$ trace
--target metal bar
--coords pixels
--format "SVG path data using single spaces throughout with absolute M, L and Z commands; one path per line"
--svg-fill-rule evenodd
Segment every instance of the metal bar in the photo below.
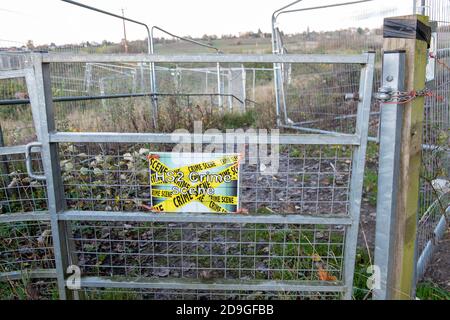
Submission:
M 0 273 L 0 282 L 9 281 L 28 279 L 54 279 L 57 277 L 56 274 L 56 270 L 54 269 L 34 269 L 36 270 L 22 271 L 15 271 Z
M 390 299 L 387 295 L 387 284 L 390 283 L 389 274 L 389 270 L 392 262 L 391 254 L 393 237 L 392 233 L 395 213 L 397 206 L 396 196 L 400 162 L 401 127 L 403 114 L 403 107 L 398 105 L 390 104 L 381 104 L 380 131 L 379 167 L 378 178 L 378 187 L 376 225 L 375 264 L 379 267 L 381 288 L 374 288 L 373 295 L 374 299 L 379 300 Z M 385 52 L 383 59 L 383 85 L 391 88 L 395 91 L 404 91 L 405 83 L 405 52 Z
M 153 31 L 155 29 L 168 35 L 174 38 L 180 39 L 180 40 L 195 44 L 203 47 L 215 50 L 217 53 L 221 53 L 221 52 L 218 48 L 208 44 L 204 43 L 191 39 L 176 35 L 172 33 L 157 26 L 152 26 L 151 31 L 151 39 L 152 49 L 153 51 L 150 53 L 154 53 Z
M 304 121 L 296 123 L 294 123 L 294 126 L 298 126 L 307 124 L 311 124 L 323 122 L 324 121 L 329 119 L 317 119 L 319 120 L 314 120 Z M 347 119 L 356 118 L 357 115 L 355 114 L 351 114 L 353 115 L 345 115 L 333 117 L 331 120 L 340 120 Z M 370 115 L 371 116 L 380 114 L 380 112 L 371 112 Z M 309 128 L 304 128 L 307 129 L 311 129 Z
M 433 233 L 433 238 L 428 241 L 425 247 L 421 253 L 417 261 L 417 271 L 416 280 L 419 281 L 422 279 L 425 274 L 427 266 L 431 260 L 437 245 L 443 238 L 447 229 L 448 224 L 446 216 L 447 215 L 442 215 Z M 428 210 L 428 212 L 424 214 L 424 217 L 430 214 L 435 207 L 440 205 L 438 199 Z M 450 207 L 449 207 L 446 214 L 450 214 Z
M 320 9 L 324 9 L 328 8 L 339 7 L 349 5 L 363 3 L 376 1 L 374 0 L 361 0 L 359 1 L 355 1 L 343 3 L 331 4 L 327 5 L 319 6 L 304 8 L 290 10 L 286 10 L 279 12 L 276 16 L 277 19 L 280 15 L 288 13 L 292 13 Z
M 138 93 L 116 94 L 105 95 L 105 94 L 90 96 L 77 96 L 57 97 L 53 98 L 53 102 L 61 102 L 84 101 L 97 100 L 112 99 L 116 99 L 138 97 L 144 97 L 151 96 L 155 97 L 174 96 L 189 96 L 193 97 L 212 96 L 221 96 L 230 97 L 240 102 L 241 103 L 245 103 L 240 99 L 232 94 L 208 93 L 198 93 L 200 94 L 192 93 L 178 93 L 174 94 L 170 93 L 159 93 L 155 94 L 150 92 L 146 92 L 142 93 Z M 30 104 L 30 99 L 8 99 L 6 100 L 0 100 L 0 106 L 5 105 L 23 105 Z
M 160 214 L 137 212 L 90 211 L 83 211 L 69 210 L 58 215 L 58 220 L 69 221 L 101 221 L 118 222 L 122 221 L 133 222 L 177 222 L 182 223 L 186 222 L 199 223 L 255 223 L 268 224 L 272 223 L 295 224 L 309 224 L 332 225 L 349 225 L 353 222 L 348 216 L 328 215 L 315 216 L 305 215 L 226 215 L 190 213 L 189 212 Z
M 426 2 L 425 0 L 421 0 L 421 5 L 420 9 L 421 7 L 421 12 L 419 12 L 423 15 L 426 15 Z
M 51 226 L 54 250 L 55 263 L 57 275 L 58 288 L 60 299 L 65 300 L 68 296 L 65 285 L 65 275 L 69 262 L 67 239 L 68 235 L 64 222 L 58 221 L 58 213 L 63 210 L 65 202 L 64 199 L 64 191 L 59 164 L 57 145 L 49 141 L 49 133 L 55 131 L 55 123 L 53 110 L 52 97 L 50 74 L 50 64 L 42 62 L 42 54 L 32 54 L 32 58 L 36 80 L 36 91 L 40 93 L 37 101 L 40 113 L 41 129 L 42 157 L 47 184 L 48 205 L 48 209 L 51 219 Z
M 3 185 L 5 186 L 9 186 L 11 181 L 10 176 L 10 172 L 8 159 L 7 159 L 6 155 L 0 155 L 0 159 L 1 163 L 0 166 L 1 172 L 3 179 Z M 0 150 L 4 148 L 5 144 L 4 141 L 3 130 L 0 122 Z M 11 192 L 10 188 L 6 188 L 6 192 L 5 196 L 10 197 L 12 196 L 12 192 Z
M 425 276 L 426 269 L 431 260 L 433 254 L 436 246 L 434 242 L 435 241 L 429 240 L 426 244 L 417 261 L 416 272 L 417 281 L 418 281 L 423 278 L 424 274 Z
M 25 105 L 30 104 L 30 100 L 28 99 L 3 99 L 5 100 L 0 100 L 0 106 L 7 105 Z
M 31 106 L 32 115 L 33 123 L 37 139 L 39 142 L 41 139 L 41 128 L 39 102 L 39 96 L 40 92 L 36 84 L 36 79 L 35 74 L 33 68 L 28 68 L 25 72 L 25 79 L 29 98 Z
M 318 129 L 303 127 L 295 125 L 286 125 L 284 124 L 279 126 L 282 128 L 293 129 L 295 130 L 307 132 L 325 134 L 332 134 L 336 132 L 326 130 Z
M 445 215 L 442 215 L 435 229 L 434 230 L 434 234 L 437 241 L 438 241 L 442 240 L 444 236 L 447 229 L 447 220 Z M 448 210 L 447 208 L 447 213 L 450 213 L 450 206 Z
M 122 133 L 119 135 L 116 133 L 97 133 L 59 132 L 50 134 L 49 138 L 52 143 L 76 142 L 93 143 L 178 143 L 182 141 L 186 143 L 190 142 L 197 143 L 200 141 L 204 143 L 217 143 L 221 137 L 225 141 L 241 141 L 243 135 L 238 133 L 228 134 L 201 134 L 179 133 Z M 359 137 L 355 135 L 337 134 L 301 134 L 295 135 L 283 134 L 279 136 L 279 144 L 308 145 L 316 144 L 321 145 L 359 145 L 360 141 Z M 259 142 L 258 135 L 245 135 L 245 140 L 251 143 Z M 264 140 L 260 143 L 266 143 Z
M 345 299 L 349 300 L 352 299 L 353 289 L 353 282 L 359 225 L 362 198 L 363 184 L 365 168 L 366 153 L 368 138 L 370 112 L 373 88 L 375 61 L 375 52 L 369 55 L 370 63 L 361 70 L 361 77 L 359 89 L 359 96 L 363 98 L 358 105 L 356 128 L 356 133 L 360 138 L 360 144 L 355 150 L 353 156 L 352 173 L 350 185 L 350 197 L 349 201 L 350 205 L 350 215 L 353 221 L 352 225 L 349 228 L 345 241 L 344 264 L 344 279 L 346 287 Z
M 94 11 L 110 16 L 123 20 L 137 24 L 145 27 L 147 31 L 148 35 L 148 51 L 150 54 L 150 30 L 147 24 L 144 23 L 136 20 L 132 19 L 116 14 L 100 9 L 80 3 L 75 1 L 67 0 L 61 0 L 61 1 L 74 5 L 90 10 Z
M 281 125 L 281 104 L 282 100 L 285 103 L 283 85 L 281 69 L 281 65 L 277 64 L 273 64 L 274 78 L 275 99 L 276 105 L 276 117 L 277 125 Z M 278 30 L 276 26 L 277 22 L 277 14 L 282 11 L 304 0 L 296 0 L 274 11 L 271 18 L 272 50 L 272 54 L 283 54 L 282 48 L 280 48 L 281 37 Z M 285 110 L 286 105 L 284 104 L 283 109 Z M 287 120 L 287 115 L 285 115 L 285 120 Z
M 269 63 L 282 63 L 329 64 L 368 64 L 368 54 L 354 55 L 336 55 L 314 54 L 288 54 L 284 55 L 268 54 L 251 55 L 233 54 L 222 54 L 218 55 L 214 54 L 180 55 L 162 55 L 156 54 L 152 55 L 142 54 L 125 55 L 121 54 L 101 54 L 79 55 L 52 53 L 42 53 L 44 63 L 75 63 L 102 62 L 106 63 L 129 62 L 141 63 L 139 62 L 172 63 L 176 62 L 183 63 Z
M 31 213 L 25 212 L 9 214 L 1 214 L 0 217 L 0 223 L 12 223 L 16 222 L 33 221 L 50 221 L 50 216 L 48 212 L 49 211 L 43 211 L 41 212 L 33 212 Z
M 111 288 L 134 289 L 158 289 L 191 290 L 223 290 L 230 291 L 234 290 L 253 291 L 271 291 L 316 292 L 320 291 L 329 292 L 340 292 L 344 291 L 344 287 L 339 283 L 316 281 L 318 282 L 280 281 L 229 281 L 225 280 L 208 283 L 195 280 L 182 279 L 172 280 L 167 279 L 163 281 L 155 279 L 142 278 L 131 280 L 124 278 L 116 278 L 113 280 L 107 278 L 97 277 L 81 277 L 81 287 L 90 288 Z
M 116 14 L 103 10 L 90 6 L 75 1 L 67 0 L 61 0 L 67 3 L 81 7 L 90 10 L 94 11 L 110 16 L 120 19 L 124 22 L 125 21 L 131 22 L 145 27 L 147 34 L 147 50 L 148 54 L 153 54 L 153 44 L 151 40 L 152 38 L 152 34 L 148 25 L 142 22 L 132 19 L 125 17 L 123 14 L 121 15 Z M 157 100 L 151 97 L 151 104 L 153 107 L 153 124 L 156 130 L 157 128 L 157 119 L 158 105 Z M 156 77 L 154 69 L 154 63 L 151 64 L 152 70 L 150 76 L 150 80 L 151 90 L 156 93 Z
M 23 70 L 13 70 L 1 71 L 0 74 L 0 80 L 10 79 L 17 78 L 21 78 L 25 77 L 26 72 L 25 69 L 21 69 Z
M 24 154 L 25 152 L 26 147 L 25 145 L 22 145 L 18 146 L 12 146 L 0 147 L 0 155 L 5 155 L 20 154 Z
M 316 133 L 327 134 L 335 134 L 336 132 L 318 129 L 304 127 L 300 127 L 296 125 L 281 125 L 278 127 L 282 128 L 291 129 L 300 131 Z M 379 143 L 379 139 L 376 137 L 368 137 L 368 141 Z
M 221 71 L 220 64 L 218 61 L 216 65 L 217 71 L 217 91 L 219 95 L 218 96 L 218 105 L 221 109 L 223 106 L 223 102 L 221 94 L 222 93 L 221 80 Z

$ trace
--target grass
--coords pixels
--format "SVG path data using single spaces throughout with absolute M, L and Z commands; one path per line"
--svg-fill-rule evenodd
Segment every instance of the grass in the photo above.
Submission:
M 0 300 L 39 300 L 43 299 L 56 300 L 58 299 L 58 292 L 57 287 L 55 283 L 51 283 L 44 281 L 33 280 L 25 273 L 23 273 L 22 278 L 18 280 L 9 280 L 4 282 L 0 282 Z
M 250 110 L 243 113 L 226 113 L 222 118 L 222 126 L 225 128 L 231 129 L 244 128 L 251 127 L 255 124 L 256 120 L 256 115 L 254 110 Z
M 370 205 L 372 206 L 376 206 L 377 201 L 378 183 L 378 173 L 375 169 L 367 168 L 365 173 L 364 180 L 364 188 L 365 196 L 368 200 Z
M 418 299 L 423 300 L 450 300 L 450 291 L 448 291 L 431 282 L 425 282 L 418 284 L 416 291 L 416 295 Z
M 15 284 L 12 282 L 0 282 L 0 300 L 25 300 L 29 299 L 29 295 L 27 294 L 26 287 L 23 283 Z
M 376 206 L 378 189 L 378 156 L 379 148 L 378 144 L 373 142 L 369 142 L 367 147 L 366 164 L 366 168 L 364 178 L 364 196 L 369 202 L 370 206 Z
M 362 249 L 358 249 L 356 256 L 354 277 L 353 288 L 353 300 L 367 300 L 371 298 L 371 293 L 367 286 L 367 282 L 371 274 L 368 273 L 367 270 L 372 264 L 370 257 L 367 251 Z

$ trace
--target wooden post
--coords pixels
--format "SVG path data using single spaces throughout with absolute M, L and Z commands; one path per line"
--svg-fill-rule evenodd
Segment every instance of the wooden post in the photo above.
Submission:
M 394 200 L 396 204 L 392 212 L 391 227 L 391 243 L 388 272 L 390 281 L 386 285 L 386 299 L 413 299 L 415 292 L 415 268 L 416 264 L 415 257 L 416 237 L 419 200 L 420 177 L 422 146 L 422 134 L 424 114 L 424 97 L 418 97 L 406 104 L 402 104 L 398 106 L 402 111 L 400 153 L 398 178 L 396 182 L 398 188 Z M 410 92 L 414 90 L 419 91 L 425 89 L 427 54 L 427 42 L 415 36 L 408 38 L 384 38 L 383 51 L 405 51 L 405 91 Z M 422 24 L 425 28 L 429 27 L 428 17 L 420 15 L 395 17 L 396 20 L 406 20 L 416 26 Z

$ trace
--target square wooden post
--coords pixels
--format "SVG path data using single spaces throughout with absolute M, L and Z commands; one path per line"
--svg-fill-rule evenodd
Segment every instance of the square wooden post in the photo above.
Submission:
M 416 243 L 417 222 L 419 205 L 420 179 L 422 148 L 422 135 L 424 115 L 424 96 L 419 96 L 406 103 L 394 105 L 381 103 L 382 113 L 384 108 L 395 108 L 399 113 L 398 124 L 401 128 L 394 128 L 398 133 L 400 139 L 396 141 L 387 137 L 393 132 L 383 132 L 383 123 L 381 123 L 380 150 L 380 176 L 377 209 L 377 234 L 375 254 L 375 265 L 381 269 L 381 289 L 374 289 L 374 299 L 412 299 L 415 293 Z M 428 38 L 428 17 L 419 15 L 386 18 L 385 23 L 385 36 L 383 48 L 384 52 L 404 52 L 404 92 L 410 92 L 425 90 Z M 392 176 L 382 181 L 382 173 L 393 169 Z M 386 152 L 398 149 L 398 157 Z M 392 194 L 383 194 L 387 189 L 393 190 Z M 389 28 L 392 32 L 386 32 L 387 23 Z M 389 82 L 390 79 L 383 79 L 384 83 Z M 382 77 L 391 77 L 384 73 Z M 396 110 L 390 110 L 394 116 Z M 382 168 L 387 164 L 391 168 Z

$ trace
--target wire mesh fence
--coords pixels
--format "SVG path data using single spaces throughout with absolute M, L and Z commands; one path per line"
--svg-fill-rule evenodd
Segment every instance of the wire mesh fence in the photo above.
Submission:
M 233 148 L 227 147 L 227 152 L 246 152 L 247 156 L 240 172 L 240 207 L 251 213 L 275 213 L 325 215 L 348 215 L 349 207 L 349 194 L 352 166 L 353 147 L 349 146 L 298 146 L 280 145 L 279 167 L 276 174 L 267 175 L 260 167 L 273 161 L 272 154 L 264 156 L 254 154 L 243 144 L 236 144 Z M 148 156 L 153 152 L 169 152 L 174 149 L 175 144 L 153 145 L 103 144 L 62 144 L 60 157 L 66 197 L 68 207 L 77 210 L 134 211 L 147 211 L 146 207 L 151 207 L 151 177 L 148 168 Z M 179 159 L 191 157 L 188 155 L 178 154 Z
M 381 85 L 381 52 L 383 41 L 382 27 L 384 18 L 396 16 L 409 15 L 413 13 L 414 5 L 412 1 L 398 1 L 394 4 L 389 0 L 357 1 L 334 0 L 322 1 L 319 6 L 315 1 L 304 0 L 294 7 L 277 14 L 274 32 L 275 36 L 278 40 L 273 52 L 286 53 L 338 53 L 342 54 L 355 53 L 366 51 L 375 51 L 377 59 L 374 82 L 376 91 Z M 332 66 L 334 70 L 327 70 L 322 68 L 318 70 L 311 70 L 310 81 L 315 81 L 318 88 L 324 88 L 323 95 L 312 104 L 308 97 L 312 95 L 308 87 L 292 80 L 292 73 L 298 72 L 287 65 L 282 67 L 284 71 L 282 75 L 283 91 L 280 97 L 282 107 L 287 109 L 283 124 L 302 131 L 333 132 L 345 133 L 354 129 L 354 122 L 355 112 L 351 105 L 354 98 L 354 87 L 358 87 L 358 76 L 353 66 Z M 378 138 L 380 105 L 374 98 L 371 106 L 370 136 L 375 142 Z M 299 19 L 303 21 L 301 25 L 296 24 L 295 34 L 284 35 L 282 26 L 291 24 Z M 340 19 L 333 19 L 324 27 L 322 20 L 338 15 Z M 344 100 L 345 94 L 350 94 L 349 101 Z
M 302 2 L 298 10 L 294 9 L 292 13 L 279 17 L 287 20 L 300 17 L 307 19 L 303 26 L 305 32 L 290 36 L 282 36 L 279 24 L 274 33 L 283 40 L 277 44 L 284 48 L 277 48 L 278 52 L 289 52 L 316 53 L 324 50 L 343 53 L 348 51 L 375 50 L 380 62 L 383 36 L 381 26 L 383 18 L 410 14 L 415 11 L 429 16 L 433 29 L 433 45 L 429 60 L 427 86 L 435 92 L 435 96 L 426 98 L 423 138 L 423 171 L 421 181 L 420 204 L 418 236 L 418 260 L 424 254 L 429 255 L 431 251 L 423 252 L 430 241 L 436 243 L 435 230 L 449 204 L 445 195 L 448 191 L 445 185 L 449 175 L 449 161 L 448 140 L 450 123 L 448 94 L 449 50 L 450 43 L 448 14 L 450 7 L 450 2 L 445 0 L 431 1 L 404 1 L 395 5 L 383 0 L 376 0 L 371 2 L 353 3 L 347 1 L 323 3 L 323 7 L 315 8 L 311 2 Z M 322 82 L 324 87 L 323 97 L 313 94 L 314 102 L 307 98 L 312 95 L 306 88 L 292 81 L 291 77 L 296 71 L 288 66 L 289 74 L 283 73 L 284 91 L 284 100 L 287 110 L 286 125 L 305 131 L 326 131 L 347 132 L 354 127 L 354 111 L 353 102 L 344 100 L 343 95 L 354 92 L 352 87 L 357 84 L 357 78 L 351 69 L 338 66 L 336 70 L 327 71 L 323 69 L 323 78 L 317 77 L 315 72 L 298 78 L 317 82 L 313 87 L 320 88 Z M 318 22 L 321 16 L 329 16 L 339 8 L 343 9 L 339 13 L 345 23 L 338 21 L 334 22 L 337 26 L 330 27 L 330 31 L 324 30 L 319 33 L 320 27 L 316 22 L 308 20 L 307 15 L 313 15 Z M 379 117 L 379 102 L 374 99 L 372 103 L 370 129 L 371 137 L 378 137 Z M 381 86 L 381 63 L 376 63 L 375 90 Z M 338 99 L 333 98 L 336 90 Z M 331 83 L 336 83 L 336 89 Z M 424 265 L 418 268 L 424 270 Z
M 25 52 L 16 51 L 14 52 L 0 51 L 0 70 L 4 71 L 11 70 L 19 70 L 24 68 L 25 67 L 30 65 L 29 55 Z
M 450 205 L 450 201 L 448 197 L 450 190 L 445 186 L 449 179 L 450 165 L 449 137 L 450 129 L 449 97 L 450 89 L 450 75 L 448 66 L 450 62 L 448 53 L 450 46 L 450 21 L 448 15 L 450 11 L 450 1 L 439 0 L 437 1 L 417 1 L 417 11 L 430 17 L 433 26 L 434 34 L 430 57 L 427 86 L 436 92 L 442 99 L 431 97 L 426 98 L 425 105 L 423 136 L 422 166 L 419 219 L 418 234 L 418 262 L 419 276 L 423 276 L 433 251 L 426 249 L 435 246 L 443 234 L 439 229 L 444 230 L 448 220 L 445 216 L 445 211 Z M 440 225 L 442 221 L 446 222 Z
M 0 156 L 0 164 L 1 172 L 0 176 L 1 182 L 0 188 L 1 204 L 1 213 L 28 212 L 36 212 L 46 210 L 47 206 L 47 199 L 45 182 L 35 180 L 29 177 L 25 165 L 25 157 L 22 153 L 15 155 L 4 155 Z M 42 174 L 43 169 L 39 153 L 32 153 L 32 161 L 35 172 Z
M 0 146 L 10 146 L 24 144 L 22 143 L 32 141 L 36 136 L 31 109 L 29 105 L 25 104 L 19 104 L 20 100 L 25 100 L 29 99 L 25 78 L 23 76 L 18 78 L 14 78 L 0 79 L 0 94 L 2 101 L 0 105 L 0 114 L 3 121 L 0 124 Z M 4 70 L 0 69 L 0 72 L 12 70 L 8 68 Z M 18 64 L 16 68 L 20 68 L 22 64 Z M 0 59 L 2 56 L 0 53 Z
M 308 66 L 301 68 L 292 68 L 290 76 L 291 80 L 285 91 L 286 111 L 288 118 L 288 126 L 293 128 L 302 127 L 304 131 L 312 131 L 319 130 L 328 131 L 332 128 L 337 131 L 343 133 L 353 133 L 355 128 L 358 99 L 346 99 L 346 94 L 351 94 L 357 96 L 359 87 L 360 70 L 357 66 L 349 65 L 321 65 L 317 66 Z
M 236 290 L 222 291 L 218 290 L 214 291 L 192 290 L 163 290 L 141 289 L 109 289 L 87 288 L 83 290 L 83 295 L 89 299 L 100 300 L 189 300 L 338 300 L 343 296 L 339 293 L 309 292 L 287 292 L 281 293 L 277 292 Z
M 322 281 L 321 274 L 326 274 L 335 281 L 343 279 L 343 269 L 345 228 L 341 226 L 257 224 L 157 223 L 101 223 L 81 222 L 72 224 L 73 234 L 70 239 L 74 242 L 83 276 L 147 277 L 177 279 L 217 280 L 303 280 Z
M 53 249 L 50 224 L 47 222 L 32 221 L 28 222 L 4 223 L 0 224 L 1 240 L 0 253 L 1 257 L 0 264 L 1 274 L 18 271 L 29 271 L 55 268 L 54 263 Z
M 58 292 L 51 288 L 54 275 L 54 251 L 51 227 L 47 213 L 47 191 L 45 182 L 35 180 L 30 178 L 26 172 L 24 154 L 1 155 L 0 196 L 1 219 L 0 227 L 0 299 L 37 299 L 57 297 Z M 36 172 L 43 173 L 40 153 L 32 153 L 32 164 Z M 35 278 L 43 278 L 35 281 Z
M 149 209 L 154 205 L 149 156 L 154 152 L 171 152 L 177 143 L 151 141 L 106 142 L 59 141 L 57 152 L 59 161 L 53 164 L 60 180 L 64 211 L 68 214 L 80 215 L 75 218 L 68 218 L 65 229 L 70 249 L 67 254 L 80 267 L 84 280 L 82 292 L 85 297 L 115 296 L 153 297 L 162 298 L 171 296 L 209 298 L 341 299 L 351 282 L 352 257 L 349 239 L 355 237 L 355 228 L 348 219 L 358 214 L 351 199 L 359 173 L 353 175 L 355 161 L 362 161 L 359 142 L 282 143 L 279 146 L 280 156 L 277 173 L 266 172 L 266 165 L 274 158 L 270 152 L 263 156 L 253 151 L 245 139 L 241 143 L 221 144 L 229 152 L 248 154 L 239 169 L 239 210 L 246 214 L 224 217 L 222 222 L 191 219 L 189 215 L 180 217 L 185 221 L 162 220 Z M 52 63 L 48 78 L 56 84 L 51 84 L 55 112 L 52 112 L 58 133 L 76 132 L 81 137 L 85 131 L 153 132 L 153 128 L 129 128 L 127 112 L 135 118 L 140 99 L 146 102 L 142 108 L 149 120 L 152 111 L 149 96 L 95 99 L 97 79 L 104 78 L 102 72 L 124 75 L 123 86 L 117 89 L 120 93 L 125 87 L 139 93 L 140 77 L 132 78 L 143 63 L 129 64 Z M 4 230 L 9 236 L 2 239 L 2 267 L 7 278 L 9 273 L 26 270 L 54 270 L 56 263 L 46 208 L 56 208 L 47 202 L 47 185 L 30 178 L 26 173 L 23 154 L 6 155 L 5 164 L 9 166 L 2 176 L 3 186 Z M 203 110 L 191 111 L 185 107 L 176 116 L 179 126 L 185 112 L 194 127 L 182 126 L 189 130 L 195 127 L 195 121 L 205 124 L 205 129 L 213 128 L 214 123 L 207 123 Z M 139 288 L 134 279 L 141 277 L 147 281 L 142 289 L 128 290 L 119 283 L 118 288 L 108 288 L 104 280 L 118 277 L 135 283 L 131 288 Z M 111 127 L 102 125 L 120 100 L 123 108 Z M 242 75 L 245 65 L 235 70 L 229 68 L 232 77 L 241 85 L 248 80 Z M 143 214 L 151 219 L 146 221 L 128 220 L 116 215 Z M 271 221 L 240 221 L 248 215 L 273 217 Z M 230 290 L 233 281 L 249 282 L 248 289 Z M 38 156 L 32 162 L 35 175 L 42 172 L 42 165 Z M 208 279 L 225 282 L 220 288 L 209 287 Z M 195 291 L 186 286 L 190 280 L 198 283 Z M 98 215 L 106 214 L 115 220 L 98 220 Z M 33 220 L 34 214 L 42 210 L 42 220 Z M 266 282 L 258 291 L 252 281 Z M 368 56 L 357 56 L 356 61 L 365 62 Z M 80 125 L 87 119 L 97 119 L 89 124 Z M 289 216 L 294 217 L 289 223 L 281 222 Z M 285 288 L 270 282 L 280 280 Z M 117 88 L 107 87 L 112 95 Z M 66 99 L 78 95 L 78 101 Z M 165 107 L 173 113 L 173 104 Z M 244 128 L 255 124 L 243 122 Z M 152 283 L 161 280 L 161 287 Z M 12 159 L 18 158 L 16 168 Z M 265 116 L 261 109 L 257 116 Z M 267 78 L 259 83 L 270 83 Z M 64 74 L 64 79 L 54 75 Z M 163 111 L 161 99 L 159 112 Z M 94 99 L 83 99 L 85 95 Z

